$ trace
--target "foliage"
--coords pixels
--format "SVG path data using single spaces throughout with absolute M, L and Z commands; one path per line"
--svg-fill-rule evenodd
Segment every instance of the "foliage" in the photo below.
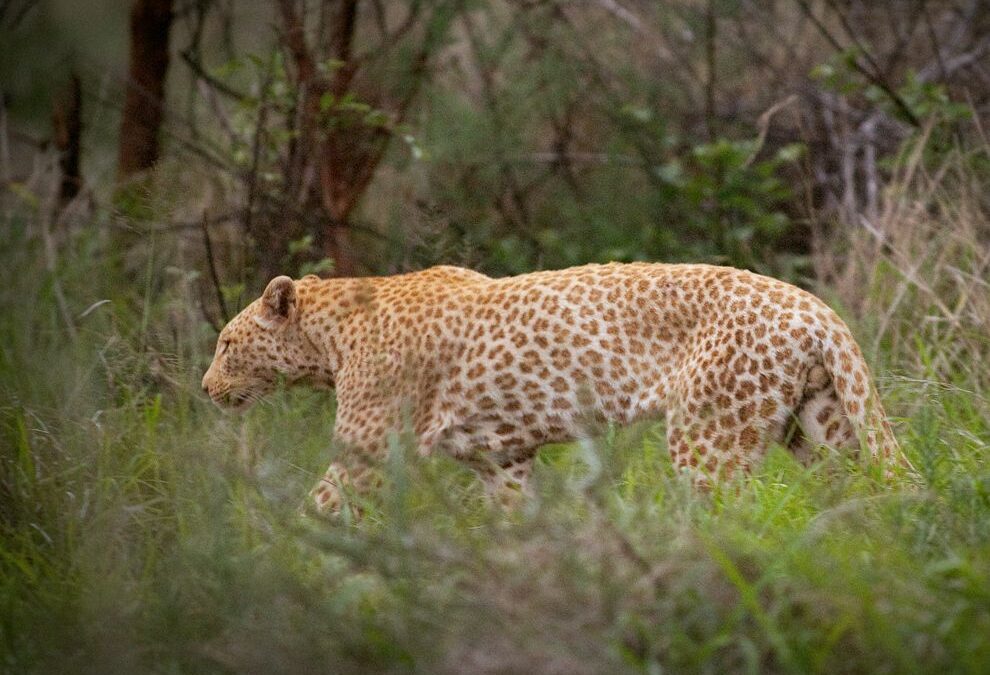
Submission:
M 504 189 L 505 173 L 496 166 L 479 170 L 468 185 L 435 186 L 447 219 L 472 219 L 471 225 L 445 234 L 448 239 L 464 234 L 478 264 L 494 272 L 523 272 L 538 264 L 556 268 L 594 260 L 699 260 L 777 272 L 795 272 L 797 257 L 783 253 L 781 243 L 792 224 L 784 206 L 794 197 L 779 175 L 800 157 L 800 145 L 781 146 L 767 158 L 756 159 L 762 148 L 754 141 L 721 140 L 695 145 L 680 157 L 671 153 L 661 164 L 645 160 L 633 168 L 642 194 L 619 201 L 612 195 L 621 181 L 629 181 L 628 142 L 617 136 L 614 151 L 597 175 L 586 181 L 586 204 L 568 204 L 567 185 L 553 179 L 542 186 L 545 197 L 535 202 L 526 222 L 499 223 L 479 210 L 490 196 Z M 265 202 L 260 209 L 274 209 L 282 215 L 292 196 L 284 193 L 284 170 L 298 137 L 285 122 L 296 114 L 300 93 L 288 75 L 280 51 L 265 58 L 251 56 L 226 63 L 215 74 L 229 82 L 246 81 L 254 93 L 241 99 L 229 123 L 234 136 L 230 156 L 240 172 L 254 177 L 253 189 Z M 409 123 L 396 124 L 387 112 L 359 99 L 353 91 L 338 96 L 326 91 L 319 97 L 319 127 L 322 134 L 354 128 L 374 130 L 402 139 L 401 158 L 393 158 L 408 171 L 440 172 L 465 170 L 465 156 L 480 155 L 499 145 L 497 155 L 523 157 L 539 149 L 506 132 L 506 118 L 495 124 L 464 109 L 460 133 L 451 134 L 449 128 L 418 139 Z M 626 105 L 617 115 L 624 117 L 623 127 L 635 126 L 638 141 L 672 149 L 674 143 L 666 124 L 651 110 Z M 319 258 L 312 234 L 303 234 L 289 244 L 281 263 L 283 269 L 299 269 L 301 274 L 332 269 L 333 261 Z M 420 251 L 423 263 L 444 259 L 443 243 L 432 242 Z M 369 244 L 368 259 L 402 255 L 380 241 Z M 328 76 L 343 65 L 331 59 L 319 67 Z M 527 94 L 511 89 L 501 94 L 509 102 Z M 418 235 L 412 224 L 405 224 L 402 238 Z M 537 121 L 519 119 L 512 122 L 524 127 Z M 454 100 L 442 104 L 457 109 Z M 528 115 L 527 110 L 507 114 Z
M 986 672 L 990 663 L 990 375 L 990 292 L 986 49 L 990 17 L 986 2 L 529 2 L 436 0 L 364 3 L 351 25 L 336 13 L 346 2 L 224 3 L 194 0 L 176 8 L 163 156 L 156 171 L 124 186 L 110 186 L 122 83 L 127 5 L 48 1 L 0 4 L 0 453 L 0 672 L 933 672 Z M 381 470 L 385 488 L 363 499 L 364 520 L 330 522 L 299 514 L 306 493 L 328 464 L 334 400 L 310 391 L 281 392 L 241 417 L 220 414 L 198 389 L 216 334 L 206 320 L 241 306 L 273 274 L 396 272 L 443 261 L 503 274 L 595 261 L 638 259 L 729 263 L 812 284 L 850 321 L 863 345 L 914 471 L 883 481 L 847 457 L 827 454 L 809 468 L 774 448 L 754 474 L 699 494 L 672 470 L 659 426 L 611 429 L 599 440 L 544 448 L 537 471 L 538 495 L 513 513 L 489 507 L 468 471 L 443 458 L 417 458 L 399 438 Z M 51 202 L 48 100 L 69 69 L 83 77 L 85 193 L 58 213 Z
M 890 281 L 938 205 L 908 183 L 891 203 L 919 203 L 910 232 L 890 231 L 893 249 L 853 248 L 866 273 L 876 275 L 864 307 L 870 327 L 861 337 L 883 336 L 877 358 L 888 365 L 880 384 L 916 473 L 880 480 L 850 458 L 831 455 L 805 469 L 776 449 L 755 473 L 702 495 L 672 471 L 660 428 L 613 429 L 598 441 L 546 448 L 537 471 L 538 496 L 515 513 L 492 509 L 467 471 L 442 458 L 418 459 L 397 440 L 382 471 L 386 488 L 367 497 L 361 523 L 324 521 L 298 513 L 306 492 L 322 471 L 333 414 L 323 394 L 284 391 L 242 417 L 222 414 L 198 393 L 212 337 L 196 310 L 187 277 L 174 269 L 176 239 L 161 236 L 151 242 L 141 284 L 107 276 L 101 263 L 99 238 L 84 229 L 65 243 L 57 275 L 41 269 L 31 213 L 6 220 L 0 298 L 8 319 L 0 325 L 0 647 L 5 671 L 296 672 L 306 670 L 405 672 L 983 672 L 990 661 L 990 471 L 990 381 L 977 364 L 988 354 L 986 298 L 974 293 L 985 226 L 968 219 L 980 203 L 956 192 L 953 180 L 940 198 L 959 207 L 936 240 L 943 243 L 903 290 Z M 67 338 L 55 288 L 67 295 L 79 336 Z M 936 320 L 945 306 L 955 322 Z

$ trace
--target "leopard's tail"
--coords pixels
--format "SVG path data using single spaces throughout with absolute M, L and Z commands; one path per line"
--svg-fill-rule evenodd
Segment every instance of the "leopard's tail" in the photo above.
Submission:
M 868 450 L 872 461 L 887 467 L 899 465 L 909 469 L 913 469 L 902 451 L 889 422 L 865 359 L 847 326 L 836 316 L 837 324 L 830 327 L 820 345 L 822 363 L 830 379 L 835 396 L 852 429 L 852 444 Z

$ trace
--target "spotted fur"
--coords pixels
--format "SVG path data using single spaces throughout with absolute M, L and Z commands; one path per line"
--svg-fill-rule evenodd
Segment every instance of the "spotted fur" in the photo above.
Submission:
M 817 297 L 786 283 L 742 270 L 704 265 L 618 264 L 612 263 L 496 279 L 452 266 L 395 276 L 345 279 L 276 277 L 263 294 L 225 327 L 202 385 L 218 404 L 242 408 L 271 390 L 280 379 L 337 389 L 336 440 L 352 450 L 352 461 L 333 464 L 313 493 L 319 507 L 335 511 L 341 503 L 339 488 L 368 474 L 359 460 L 383 453 L 388 435 L 409 423 L 423 455 L 442 451 L 473 466 L 492 492 L 525 487 L 535 452 L 543 444 L 594 435 L 603 423 L 666 417 L 668 447 L 676 465 L 707 478 L 754 465 L 770 443 L 786 440 L 803 457 L 819 443 L 841 448 L 867 448 L 874 461 L 900 456 L 861 352 L 845 323 Z M 787 435 L 788 424 L 798 421 L 800 434 Z

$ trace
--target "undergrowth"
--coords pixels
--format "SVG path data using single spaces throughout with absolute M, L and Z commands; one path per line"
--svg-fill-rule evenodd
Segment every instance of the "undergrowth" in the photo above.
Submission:
M 776 449 L 756 472 L 701 495 L 670 467 L 660 427 L 615 428 L 596 441 L 546 448 L 537 469 L 537 495 L 512 513 L 492 509 L 467 471 L 444 458 L 414 459 L 398 441 L 383 468 L 386 488 L 368 497 L 362 522 L 326 521 L 299 514 L 308 490 L 328 464 L 333 400 L 307 391 L 282 392 L 241 417 L 222 414 L 198 391 L 214 335 L 193 304 L 178 252 L 165 236 L 151 243 L 143 269 L 127 283 L 101 260 L 99 237 L 86 230 L 66 238 L 50 273 L 29 212 L 6 217 L 0 278 L 0 668 L 8 672 L 760 672 L 985 672 L 990 666 L 990 424 L 985 212 L 960 207 L 951 193 L 907 207 L 919 179 L 912 175 L 891 191 L 891 216 L 882 245 L 854 244 L 842 259 L 862 272 L 856 297 L 836 291 L 871 358 L 902 444 L 918 473 L 883 481 L 850 458 L 829 454 L 807 469 Z M 894 227 L 912 213 L 911 237 Z

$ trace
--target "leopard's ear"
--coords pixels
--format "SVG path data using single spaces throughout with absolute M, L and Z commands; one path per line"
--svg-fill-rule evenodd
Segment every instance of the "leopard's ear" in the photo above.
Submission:
M 296 307 L 296 297 L 295 284 L 289 276 L 278 276 L 269 283 L 264 292 L 261 299 L 262 312 L 260 317 L 266 328 L 277 325 L 287 320 L 293 313 Z

